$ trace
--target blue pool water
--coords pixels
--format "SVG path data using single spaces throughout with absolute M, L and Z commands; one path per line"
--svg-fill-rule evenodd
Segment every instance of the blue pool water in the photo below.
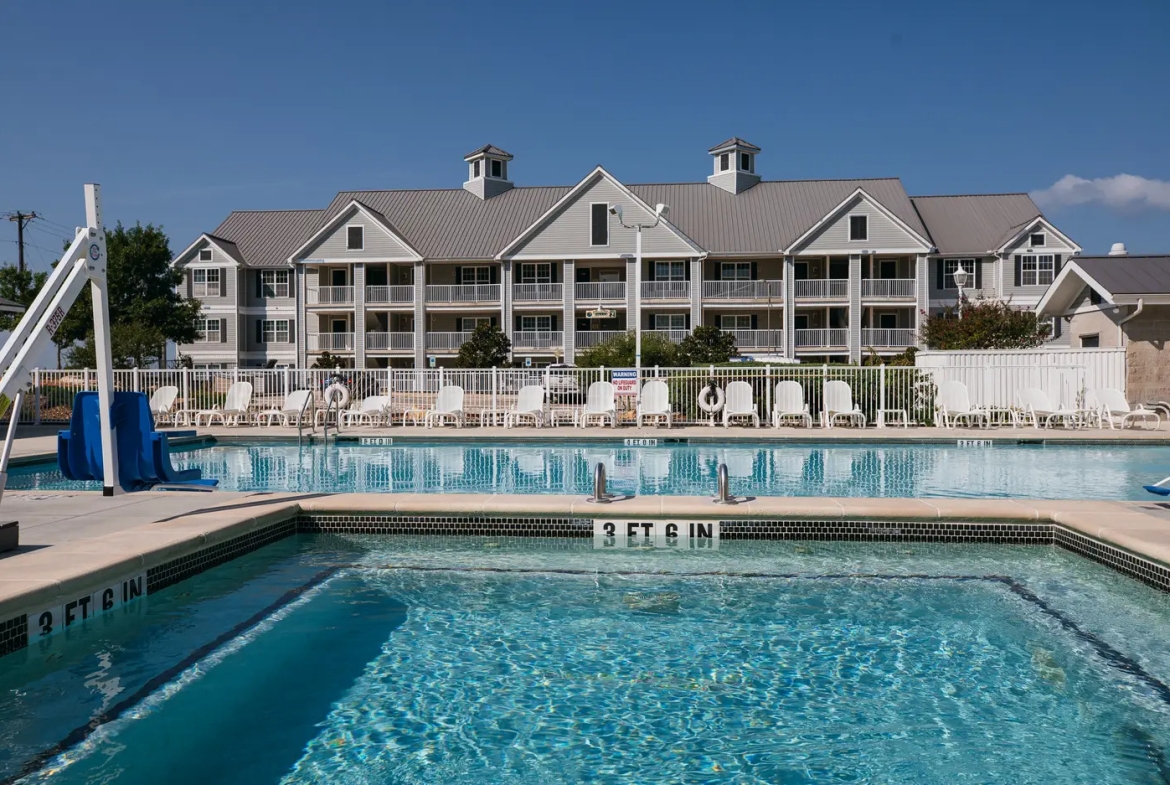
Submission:
M 727 464 L 734 494 L 788 496 L 1072 498 L 1136 500 L 1149 496 L 1141 488 L 1170 474 L 1170 446 L 1000 445 L 989 448 L 966 448 L 953 445 L 865 444 L 847 445 L 665 444 L 655 447 L 626 447 L 610 444 L 528 442 L 501 444 L 406 444 L 391 446 L 361 446 L 350 443 L 298 447 L 294 444 L 225 444 L 179 453 L 178 462 L 183 468 L 201 468 L 205 476 L 219 478 L 222 490 L 286 490 L 308 492 L 369 492 L 563 494 L 584 495 L 591 491 L 593 466 L 603 461 L 613 491 L 640 495 L 711 495 L 719 463 Z M 13 468 L 7 483 L 10 490 L 89 487 L 68 482 L 51 466 Z
M 525 541 L 500 538 L 378 538 L 302 536 L 281 542 L 156 594 L 120 614 L 0 661 L 0 782 L 24 770 L 29 782 L 64 783 L 699 783 L 1158 783 L 1170 778 L 1169 613 L 1163 595 L 1064 551 L 1027 547 L 724 542 L 717 552 L 592 551 L 590 541 Z

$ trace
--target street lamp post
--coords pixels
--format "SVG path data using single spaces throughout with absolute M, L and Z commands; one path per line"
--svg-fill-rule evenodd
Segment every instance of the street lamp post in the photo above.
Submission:
M 963 291 L 968 281 L 969 274 L 962 266 L 961 261 L 952 275 L 958 291 L 958 315 L 961 320 L 963 309 Z
M 620 224 L 623 228 L 636 230 L 635 258 L 635 280 L 631 283 L 635 286 L 634 311 L 633 317 L 635 321 L 635 368 L 641 369 L 642 332 L 640 315 L 641 307 L 641 272 L 643 260 L 642 255 L 642 230 L 655 227 L 669 211 L 669 205 L 658 203 L 655 208 L 653 223 L 644 224 L 639 222 L 631 225 L 624 224 L 622 207 L 618 205 L 610 205 L 609 212 L 618 218 Z

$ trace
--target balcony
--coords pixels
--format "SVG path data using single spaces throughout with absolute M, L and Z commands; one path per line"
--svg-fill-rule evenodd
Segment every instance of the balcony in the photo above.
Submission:
M 626 297 L 626 283 L 622 281 L 616 282 L 599 282 L 575 283 L 575 299 L 580 303 L 587 304 L 591 302 L 612 301 L 624 301 Z
M 690 281 L 650 281 L 641 283 L 641 297 L 643 301 L 652 300 L 688 300 L 690 296 Z
M 794 281 L 794 295 L 796 299 L 837 300 L 848 299 L 849 279 L 805 279 Z
M 737 348 L 741 350 L 767 350 L 781 353 L 784 348 L 784 341 L 783 330 L 775 329 L 731 329 L 722 331 L 733 336 L 735 340 Z
M 880 299 L 903 299 L 914 300 L 916 296 L 916 279 L 862 279 L 862 297 Z
M 575 344 L 578 349 L 588 348 L 602 344 L 609 340 L 626 334 L 626 330 L 620 330 L 616 331 L 577 331 L 575 335 Z
M 702 285 L 702 295 L 705 300 L 720 300 L 724 301 L 735 300 L 745 301 L 764 300 L 779 302 L 783 300 L 783 280 L 718 280 L 716 281 L 704 281 Z
M 904 348 L 917 345 L 916 330 L 911 328 L 884 329 L 880 328 L 863 328 L 861 338 L 863 347 L 888 348 Z
M 312 352 L 323 351 L 354 351 L 354 333 L 348 332 L 346 333 L 321 333 L 308 335 L 308 351 Z
M 515 331 L 512 336 L 512 345 L 514 350 L 525 351 L 539 351 L 562 350 L 564 343 L 564 335 L 562 331 Z
M 798 349 L 819 348 L 846 348 L 848 344 L 848 328 L 831 328 L 829 329 L 795 329 L 794 334 L 794 347 Z
M 414 285 L 394 285 L 392 286 L 366 286 L 365 291 L 365 298 L 367 305 L 408 305 L 413 304 L 415 297 Z
M 462 344 L 471 337 L 472 332 L 428 332 L 426 335 L 426 351 L 458 351 Z
M 518 303 L 543 302 L 563 302 L 563 283 L 521 283 L 513 285 L 513 301 Z
M 365 337 L 367 350 L 381 352 L 414 352 L 414 332 L 368 332 Z
M 323 286 L 315 289 L 308 289 L 307 294 L 307 305 L 352 305 L 354 301 L 354 286 Z
M 426 285 L 426 300 L 428 304 L 468 304 L 489 303 L 498 304 L 501 296 L 501 284 L 464 284 L 462 285 Z
M 678 344 L 682 342 L 686 337 L 690 335 L 690 331 L 685 329 L 656 329 L 652 330 L 643 330 L 643 336 L 644 340 L 647 336 L 654 335 L 661 336 L 671 343 Z

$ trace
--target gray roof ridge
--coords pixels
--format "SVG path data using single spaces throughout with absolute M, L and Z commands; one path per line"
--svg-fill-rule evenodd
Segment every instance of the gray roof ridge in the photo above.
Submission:
M 1159 254 L 1129 254 L 1122 256 L 1096 255 L 1086 256 L 1074 256 L 1069 261 L 1122 261 L 1140 259 L 1170 259 L 1170 252 Z
M 1030 196 L 1029 192 L 993 192 L 989 193 L 946 194 L 932 194 L 910 195 L 910 199 L 945 198 L 959 198 L 989 196 Z
M 894 180 L 900 181 L 901 177 L 892 176 L 888 177 L 853 177 L 831 178 L 813 178 L 786 180 L 762 180 L 756 185 L 769 184 L 774 184 L 838 182 L 889 181 Z M 678 181 L 674 182 L 652 182 L 630 183 L 626 187 L 639 187 L 673 185 L 711 185 L 706 181 Z

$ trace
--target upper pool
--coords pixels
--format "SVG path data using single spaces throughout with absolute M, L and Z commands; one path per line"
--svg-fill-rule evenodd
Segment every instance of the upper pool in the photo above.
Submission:
M 1141 488 L 1170 474 L 1170 446 L 1004 444 L 979 448 L 940 444 L 677 444 L 660 441 L 656 447 L 625 447 L 619 443 L 525 442 L 460 444 L 411 442 L 387 446 L 365 446 L 346 442 L 321 445 L 223 443 L 179 453 L 176 461 L 184 468 L 199 467 L 206 477 L 219 478 L 221 489 L 244 491 L 560 494 L 587 495 L 592 487 L 592 468 L 599 462 L 605 463 L 611 492 L 641 495 L 708 495 L 713 492 L 718 464 L 727 464 L 733 492 L 740 495 L 866 497 L 995 497 L 1000 498 L 1141 500 L 1149 497 Z M 12 469 L 8 489 L 85 489 L 89 484 L 67 482 L 51 463 Z

